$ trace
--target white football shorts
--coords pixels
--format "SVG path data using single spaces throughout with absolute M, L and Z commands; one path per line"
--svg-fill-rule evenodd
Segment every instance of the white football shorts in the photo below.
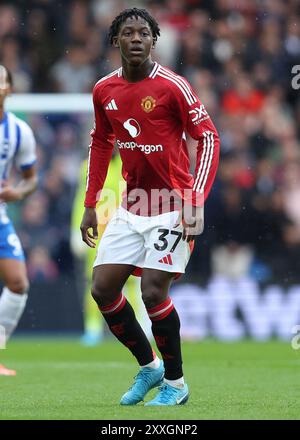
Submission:
M 174 228 L 178 218 L 178 211 L 168 212 L 160 215 L 148 217 L 135 215 L 126 210 L 122 207 L 119 207 L 115 214 L 109 222 L 100 241 L 96 258 L 94 263 L 94 267 L 104 264 L 126 264 L 136 266 L 137 270 L 133 274 L 140 275 L 139 269 L 148 268 L 177 273 L 177 274 L 184 273 L 191 254 L 192 244 L 182 240 L 183 225 L 181 224 Z

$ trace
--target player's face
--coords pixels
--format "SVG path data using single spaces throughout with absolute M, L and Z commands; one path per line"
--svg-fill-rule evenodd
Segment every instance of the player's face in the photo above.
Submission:
M 7 76 L 7 72 L 5 68 L 2 66 L 0 66 L 0 105 L 2 105 L 7 95 L 11 93 L 11 87 L 8 80 Z
M 149 58 L 151 49 L 153 46 L 153 36 L 149 24 L 141 17 L 136 18 L 134 17 L 130 17 L 122 24 L 119 33 L 114 42 L 115 46 L 120 48 L 121 55 L 130 65 L 141 65 L 145 60 Z

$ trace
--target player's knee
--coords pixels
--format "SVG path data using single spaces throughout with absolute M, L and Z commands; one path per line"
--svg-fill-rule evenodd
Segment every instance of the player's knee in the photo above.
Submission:
M 91 294 L 93 298 L 100 307 L 102 306 L 106 306 L 110 304 L 114 301 L 115 297 L 110 286 L 109 287 L 105 281 L 106 280 L 97 281 L 95 280 L 92 285 Z
M 91 294 L 96 303 L 100 305 L 105 298 L 107 293 L 106 292 L 106 291 L 101 284 L 97 283 L 94 282 L 91 289 Z
M 146 308 L 151 308 L 156 306 L 160 304 L 164 301 L 164 297 L 160 288 L 154 284 L 148 284 L 146 285 L 142 285 L 142 298 Z
M 26 293 L 29 289 L 29 282 L 27 278 L 21 277 L 19 278 L 14 278 L 6 282 L 6 287 L 12 292 L 21 294 Z

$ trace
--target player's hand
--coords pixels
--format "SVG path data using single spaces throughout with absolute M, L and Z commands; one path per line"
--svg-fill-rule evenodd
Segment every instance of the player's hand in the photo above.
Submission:
M 22 200 L 22 193 L 16 188 L 12 186 L 5 184 L 7 183 L 2 183 L 2 188 L 0 191 L 0 201 L 3 202 L 7 203 L 8 202 L 13 202 L 17 201 Z
M 195 236 L 199 235 L 203 232 L 204 228 L 204 206 L 190 206 L 182 210 L 179 214 L 175 227 L 182 223 L 183 227 L 183 234 L 182 239 L 189 242 L 195 239 Z
M 96 244 L 94 240 L 98 240 L 98 225 L 96 209 L 94 208 L 86 208 L 83 217 L 80 228 L 82 236 L 82 239 L 89 247 L 94 248 L 96 247 Z M 92 228 L 92 233 L 88 230 Z

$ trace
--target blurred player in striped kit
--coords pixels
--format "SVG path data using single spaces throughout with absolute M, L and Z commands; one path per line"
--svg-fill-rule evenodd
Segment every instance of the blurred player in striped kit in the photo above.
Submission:
M 34 136 L 30 127 L 12 113 L 4 111 L 5 98 L 12 92 L 12 77 L 10 73 L 5 67 L 0 65 L 0 182 L 1 186 L 0 191 L 0 278 L 4 286 L 0 299 L 0 330 L 5 344 L 18 323 L 26 305 L 29 284 L 27 276 L 23 250 L 20 241 L 6 212 L 6 203 L 20 201 L 33 192 L 37 185 L 37 177 L 35 165 L 36 159 L 36 146 Z M 14 163 L 21 176 L 21 181 L 13 187 L 8 181 L 10 169 Z M 16 374 L 15 370 L 10 370 L 0 364 L 0 375 L 11 376 Z

